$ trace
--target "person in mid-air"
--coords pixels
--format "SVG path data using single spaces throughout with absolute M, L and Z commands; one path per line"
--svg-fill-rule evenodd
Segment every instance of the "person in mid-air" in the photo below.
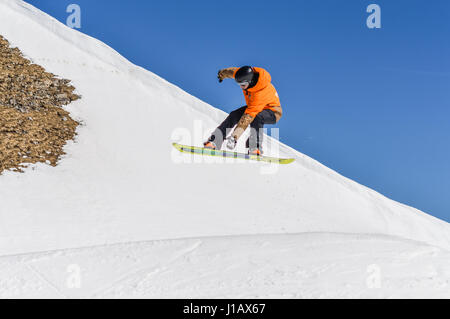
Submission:
M 223 69 L 218 72 L 218 78 L 220 83 L 227 78 L 234 78 L 243 91 L 247 105 L 231 112 L 227 118 L 221 123 L 204 144 L 204 148 L 215 149 L 221 149 L 225 138 L 227 142 L 226 144 L 228 149 L 234 149 L 239 138 L 250 124 L 251 130 L 250 136 L 247 141 L 246 146 L 250 155 L 262 155 L 263 128 L 264 124 L 274 124 L 278 122 L 282 115 L 282 110 L 279 97 L 275 88 L 271 83 L 271 76 L 265 69 L 257 67 L 244 66 L 240 68 L 234 67 Z M 237 125 L 233 132 L 227 137 L 228 132 L 236 125 Z

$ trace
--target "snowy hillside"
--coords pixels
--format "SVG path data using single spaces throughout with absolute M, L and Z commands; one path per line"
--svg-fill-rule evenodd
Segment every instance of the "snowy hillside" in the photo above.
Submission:
M 172 141 L 200 145 L 204 136 L 227 115 L 194 97 L 150 72 L 133 65 L 105 44 L 71 29 L 33 7 L 19 0 L 0 0 L 0 33 L 30 59 L 50 72 L 71 80 L 81 98 L 64 108 L 81 124 L 75 141 L 65 147 L 66 154 L 57 167 L 40 164 L 28 168 L 24 174 L 7 172 L 0 176 L 0 296 L 95 297 L 362 297 L 422 296 L 450 297 L 450 225 L 422 212 L 389 199 L 340 175 L 301 153 L 267 138 L 271 145 L 280 145 L 280 156 L 297 158 L 293 164 L 275 167 L 265 164 L 205 162 L 177 152 L 171 145 Z M 73 289 L 67 287 L 68 268 L 71 264 L 80 266 L 81 287 Z M 371 289 L 367 283 L 371 265 L 378 265 L 381 272 L 381 289 Z M 224 196 L 233 194 L 235 205 L 224 205 Z

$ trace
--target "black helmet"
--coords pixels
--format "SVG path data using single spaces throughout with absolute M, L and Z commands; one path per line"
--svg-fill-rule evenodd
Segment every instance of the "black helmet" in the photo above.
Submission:
M 244 66 L 240 68 L 239 68 L 235 75 L 235 79 L 237 83 L 241 83 L 246 82 L 250 84 L 251 84 L 255 77 L 255 73 L 252 67 L 248 66 Z

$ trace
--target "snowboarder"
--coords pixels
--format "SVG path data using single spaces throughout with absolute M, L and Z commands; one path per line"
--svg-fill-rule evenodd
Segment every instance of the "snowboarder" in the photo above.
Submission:
M 274 124 L 278 122 L 282 115 L 282 110 L 278 94 L 275 88 L 271 83 L 271 76 L 265 69 L 257 67 L 244 66 L 240 68 L 232 67 L 223 69 L 218 72 L 218 78 L 220 83 L 227 78 L 234 78 L 243 91 L 247 105 L 231 112 L 229 115 L 212 134 L 210 138 L 204 143 L 204 148 L 215 149 L 221 149 L 226 136 L 226 145 L 228 149 L 234 149 L 239 138 L 250 124 L 251 130 L 250 136 L 245 146 L 249 148 L 249 154 L 254 155 L 262 155 L 263 128 L 264 124 Z M 236 124 L 236 129 L 227 137 L 229 132 Z

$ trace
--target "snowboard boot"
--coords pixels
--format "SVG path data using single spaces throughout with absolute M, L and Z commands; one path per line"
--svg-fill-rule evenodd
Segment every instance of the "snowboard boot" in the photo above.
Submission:
M 209 149 L 215 150 L 217 148 L 214 142 L 210 141 L 208 141 L 204 143 L 204 148 Z
M 262 156 L 262 150 L 257 148 L 253 148 L 255 149 L 249 149 L 248 154 L 251 155 Z

